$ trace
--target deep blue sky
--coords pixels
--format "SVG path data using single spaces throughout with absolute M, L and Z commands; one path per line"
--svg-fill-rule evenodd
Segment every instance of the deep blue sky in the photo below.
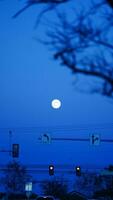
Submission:
M 16 11 L 22 7 L 23 3 L 24 2 L 12 0 L 12 1 L 5 0 L 0 2 L 0 59 L 0 128 L 0 132 L 3 140 L 2 144 L 3 147 L 8 145 L 8 130 L 4 128 L 10 128 L 14 129 L 13 141 L 21 143 L 22 146 L 27 145 L 26 150 L 23 146 L 23 153 L 20 158 L 28 163 L 32 162 L 36 163 L 37 159 L 32 160 L 32 154 L 30 151 L 34 144 L 34 149 L 31 150 L 35 152 L 38 143 L 38 155 L 44 155 L 44 152 L 54 152 L 50 158 L 42 156 L 41 160 L 38 161 L 45 163 L 54 162 L 54 154 L 57 155 L 55 159 L 57 163 L 67 162 L 71 159 L 73 163 L 76 162 L 85 163 L 89 162 L 96 163 L 97 153 L 99 160 L 102 159 L 101 163 L 108 163 L 112 162 L 110 152 L 112 153 L 113 149 L 112 145 L 103 144 L 101 147 L 97 147 L 96 151 L 87 144 L 77 144 L 75 149 L 75 143 L 55 143 L 49 146 L 43 148 L 42 144 L 39 144 L 37 139 L 41 132 L 47 131 L 56 136 L 58 135 L 63 136 L 67 135 L 73 137 L 89 137 L 89 134 L 93 131 L 101 133 L 101 137 L 112 138 L 112 130 L 111 125 L 113 122 L 113 101 L 99 95 L 94 95 L 78 93 L 73 85 L 74 77 L 70 71 L 64 67 L 62 67 L 52 59 L 52 55 L 48 48 L 37 42 L 32 37 L 39 35 L 43 35 L 43 28 L 33 29 L 39 7 L 34 7 L 25 12 L 16 19 L 14 21 L 11 17 Z M 65 132 L 66 128 L 60 130 L 55 132 L 54 130 L 36 130 L 30 129 L 30 134 L 26 133 L 23 127 L 35 127 L 58 126 L 65 126 L 67 125 L 82 128 L 85 124 L 88 128 L 90 124 L 93 124 L 93 128 L 89 128 L 78 131 L 69 132 Z M 62 103 L 61 109 L 55 110 L 51 108 L 51 100 L 58 97 Z M 95 125 L 101 124 L 100 128 L 109 123 L 111 128 L 101 129 L 95 129 Z M 25 158 L 26 152 L 29 152 L 29 157 Z M 7 156 L 4 155 L 3 160 L 7 161 Z M 63 161 L 61 156 L 66 155 Z M 61 154 L 62 144 L 64 149 Z M 105 162 L 104 152 L 107 158 Z M 74 154 L 78 155 L 75 160 Z M 52 12 L 48 15 L 54 16 Z M 15 127 L 22 128 L 19 130 L 15 128 Z

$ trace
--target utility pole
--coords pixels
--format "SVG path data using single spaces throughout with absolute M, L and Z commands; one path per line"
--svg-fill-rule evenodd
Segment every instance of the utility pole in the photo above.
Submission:
M 12 132 L 13 131 L 9 130 L 9 149 L 11 150 L 12 148 Z M 10 150 L 9 153 L 10 157 L 12 154 L 12 153 Z

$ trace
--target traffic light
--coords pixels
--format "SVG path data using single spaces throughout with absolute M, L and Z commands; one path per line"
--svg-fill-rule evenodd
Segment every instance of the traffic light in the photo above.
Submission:
M 81 176 L 81 167 L 80 166 L 76 166 L 76 176 Z
M 12 157 L 16 158 L 19 157 L 19 144 L 12 144 Z
M 54 166 L 53 165 L 49 165 L 49 175 L 54 175 Z

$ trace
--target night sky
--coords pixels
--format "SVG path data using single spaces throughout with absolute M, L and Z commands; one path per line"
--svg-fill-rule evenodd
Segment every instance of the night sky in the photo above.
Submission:
M 21 147 L 21 151 L 19 159 L 22 163 L 43 163 L 47 164 L 51 163 L 64 164 L 80 164 L 84 166 L 104 166 L 113 163 L 113 147 L 112 143 L 102 143 L 98 146 L 93 147 L 87 142 L 51 141 L 51 144 L 43 144 L 38 139 L 44 132 L 49 133 L 52 137 L 79 138 L 89 138 L 90 134 L 93 133 L 99 134 L 102 139 L 106 138 L 113 139 L 113 101 L 98 94 L 84 94 L 77 91 L 74 84 L 75 78 L 71 71 L 53 60 L 51 51 L 49 51 L 47 47 L 33 39 L 33 38 L 37 36 L 43 37 L 44 33 L 43 27 L 34 28 L 36 17 L 42 6 L 35 6 L 27 10 L 16 19 L 12 19 L 12 17 L 23 5 L 23 1 L 8 0 L 0 1 L 0 85 L 0 126 L 1 144 L 0 148 L 4 149 L 8 149 L 10 144 L 9 133 L 8 135 L 10 129 L 12 132 L 12 143 L 19 143 Z M 62 104 L 61 108 L 57 110 L 51 107 L 51 101 L 56 98 L 61 100 Z M 12 158 L 6 153 L 1 153 L 0 164 L 8 163 L 6 162 Z M 48 12 L 49 17 L 55 17 L 52 10 L 49 14 Z M 59 8 L 62 9 L 67 8 L 67 3 Z M 70 7 L 73 5 L 73 1 L 69 3 Z

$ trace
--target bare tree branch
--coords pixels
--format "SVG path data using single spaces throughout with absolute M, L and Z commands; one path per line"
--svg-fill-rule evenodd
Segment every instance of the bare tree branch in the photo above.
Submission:
M 97 3 L 92 3 L 92 7 L 89 7 L 89 10 L 79 11 L 79 14 L 74 13 L 75 17 L 74 21 L 70 21 L 67 16 L 58 12 L 57 15 L 59 20 L 59 24 L 54 27 L 51 26 L 47 32 L 47 35 L 49 43 L 48 44 L 52 46 L 54 50 L 53 54 L 54 58 L 59 60 L 61 64 L 67 67 L 75 74 L 82 74 L 88 77 L 94 77 L 100 79 L 100 88 L 98 92 L 109 97 L 113 97 L 113 30 L 112 26 L 113 20 L 110 21 L 109 19 L 112 14 L 112 10 L 108 6 L 108 0 Z
M 25 3 L 27 4 L 21 9 L 13 15 L 13 18 L 16 18 L 17 17 L 27 9 L 34 5 L 43 4 L 47 5 L 48 7 L 41 12 L 40 17 L 46 12 L 52 9 L 53 9 L 58 5 L 62 3 L 64 3 L 70 0 L 29 0 Z
M 113 9 L 113 0 L 107 0 L 107 2 L 112 9 Z
M 99 89 L 93 89 L 106 96 L 113 97 L 113 27 L 113 0 L 101 0 L 99 1 L 91 0 L 90 4 L 85 8 L 81 6 L 81 10 L 74 9 L 74 18 L 72 18 L 72 12 L 70 17 L 69 13 L 60 12 L 56 12 L 59 22 L 50 22 L 46 24 L 48 29 L 47 34 L 48 40 L 43 42 L 44 44 L 52 46 L 52 50 L 54 47 L 53 55 L 54 59 L 59 60 L 61 64 L 69 68 L 75 75 L 80 74 L 84 75 L 88 77 L 94 77 L 100 79 L 100 85 Z M 31 6 L 40 4 L 45 6 L 42 11 L 38 15 L 35 28 L 39 24 L 41 19 L 45 13 L 52 10 L 56 11 L 57 5 L 71 1 L 69 0 L 27 0 L 26 5 L 13 16 L 14 19 Z

